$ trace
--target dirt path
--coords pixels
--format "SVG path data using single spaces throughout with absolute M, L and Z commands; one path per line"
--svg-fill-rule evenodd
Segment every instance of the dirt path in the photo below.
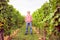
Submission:
M 33 31 L 35 32 L 38 37 L 39 40 L 43 40 L 42 37 L 41 35 L 40 37 L 39 31 L 35 28 L 37 27 L 32 27 Z M 17 29 L 13 32 L 12 33 L 10 36 L 12 38 L 16 37 L 16 36 L 20 30 L 21 29 Z M 3 40 L 8 40 L 9 36 L 7 36 L 3 38 L 5 39 Z
M 45 37 L 41 36 L 39 33 L 38 29 L 35 28 L 37 27 L 32 27 L 33 31 L 37 34 L 39 40 L 45 40 Z
M 32 32 L 35 34 L 31 35 L 30 32 L 30 28 L 28 28 L 28 35 L 25 35 L 26 28 L 24 24 L 20 29 L 20 30 L 17 34 L 15 38 L 12 38 L 12 40 L 38 40 L 38 36 L 36 35 L 34 31 Z
M 5 36 L 4 39 L 4 40 L 8 40 L 11 38 L 15 37 L 20 30 L 21 29 L 17 29 L 13 32 L 12 33 L 10 36 L 10 37 L 9 39 L 9 36 Z
M 38 38 L 41 39 L 40 35 L 37 29 L 35 28 L 37 27 L 32 27 L 33 31 L 37 34 Z

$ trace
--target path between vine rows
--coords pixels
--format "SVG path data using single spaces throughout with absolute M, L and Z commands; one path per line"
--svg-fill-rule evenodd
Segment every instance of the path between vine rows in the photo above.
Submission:
M 22 27 L 18 29 L 17 29 L 13 32 L 12 33 L 10 36 L 12 37 L 12 40 L 41 40 L 41 38 L 39 34 L 38 30 L 36 30 L 36 27 L 32 27 L 33 31 L 33 34 L 31 36 L 30 32 L 30 28 L 28 34 L 29 35 L 24 35 L 25 33 L 25 26 Z M 7 40 L 8 36 L 4 38 L 6 39 L 4 40 Z

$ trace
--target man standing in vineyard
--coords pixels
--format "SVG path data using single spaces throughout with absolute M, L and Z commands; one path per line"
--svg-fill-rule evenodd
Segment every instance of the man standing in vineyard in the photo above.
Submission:
M 26 26 L 26 31 L 25 35 L 29 34 L 28 33 L 28 26 L 30 26 L 30 32 L 32 35 L 32 16 L 30 15 L 30 11 L 27 11 L 27 14 L 25 18 Z

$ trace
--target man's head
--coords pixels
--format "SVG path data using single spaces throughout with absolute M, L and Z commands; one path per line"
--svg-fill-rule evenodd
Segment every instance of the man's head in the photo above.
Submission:
M 27 14 L 30 15 L 30 11 L 27 11 Z

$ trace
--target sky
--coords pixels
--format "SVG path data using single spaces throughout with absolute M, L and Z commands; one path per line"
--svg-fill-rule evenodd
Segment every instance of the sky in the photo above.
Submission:
M 42 6 L 45 2 L 49 2 L 49 0 L 10 0 L 9 4 L 13 5 L 13 7 L 17 9 L 21 14 L 22 15 L 26 15 L 28 10 L 29 12 L 30 10 L 31 14 L 36 10 Z

